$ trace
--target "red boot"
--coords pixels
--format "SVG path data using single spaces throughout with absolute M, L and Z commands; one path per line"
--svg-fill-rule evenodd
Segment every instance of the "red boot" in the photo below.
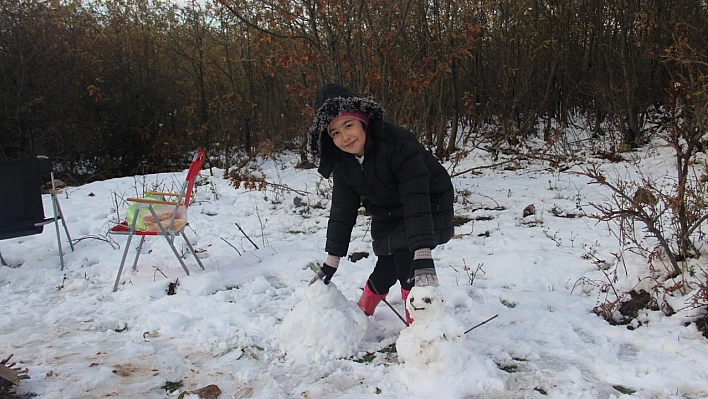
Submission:
M 407 299 L 410 293 L 410 290 L 406 290 L 403 288 L 401 288 L 401 295 L 404 305 L 406 319 L 409 325 L 414 321 L 410 316 L 409 312 L 406 305 L 407 305 Z
M 385 298 L 387 294 L 380 296 L 370 290 L 368 282 L 365 285 L 364 290 L 357 304 L 367 316 L 371 316 L 374 312 L 377 305 Z

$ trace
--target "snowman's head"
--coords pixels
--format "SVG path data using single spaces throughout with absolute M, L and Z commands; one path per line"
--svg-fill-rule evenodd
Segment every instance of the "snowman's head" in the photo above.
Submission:
M 406 307 L 415 323 L 427 324 L 433 321 L 443 319 L 443 298 L 438 288 L 431 286 L 424 287 L 413 287 L 411 290 L 406 302 Z

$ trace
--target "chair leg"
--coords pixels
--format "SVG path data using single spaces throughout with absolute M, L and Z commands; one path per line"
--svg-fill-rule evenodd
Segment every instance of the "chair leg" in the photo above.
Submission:
M 172 234 L 167 234 L 169 235 L 163 235 L 165 238 L 168 244 L 177 258 L 184 270 L 187 275 L 189 276 L 190 274 L 189 270 L 177 251 L 174 245 L 172 239 L 171 241 L 169 236 Z
M 73 253 L 74 250 L 74 246 L 64 217 L 63 212 L 60 206 L 58 199 L 56 199 L 56 195 L 52 195 L 52 198 L 58 212 L 55 212 L 61 220 L 64 230 L 68 239 L 69 244 Z
M 206 270 L 202 263 L 200 259 L 198 257 L 191 243 L 184 232 L 181 233 L 181 234 L 187 244 L 189 249 L 195 258 L 202 270 Z
M 113 292 L 117 291 L 117 289 L 122 273 L 122 272 L 124 265 L 128 252 L 133 235 L 131 233 L 128 237 L 128 238 L 122 258 L 117 276 L 114 284 L 113 291 Z
M 55 228 L 58 245 L 60 260 L 61 268 L 62 272 L 64 268 L 64 263 L 63 250 L 62 248 L 60 235 L 58 221 L 56 216 L 55 214 L 54 222 Z
M 133 272 L 137 270 L 137 263 L 145 240 L 145 236 L 141 236 L 141 239 L 139 245 L 137 249 L 136 256 L 135 256 L 132 268 Z
M 8 266 L 8 265 L 2 256 L 1 251 L 0 253 L 0 261 L 2 265 L 7 266 Z
M 54 219 L 55 229 L 56 232 L 60 258 L 61 270 L 63 270 L 65 266 L 63 253 L 63 249 L 61 244 L 61 240 L 59 228 L 59 220 L 61 219 L 64 229 L 68 239 L 69 244 L 73 253 L 74 247 L 67 227 L 65 222 L 61 208 L 55 194 L 51 194 L 52 206 Z

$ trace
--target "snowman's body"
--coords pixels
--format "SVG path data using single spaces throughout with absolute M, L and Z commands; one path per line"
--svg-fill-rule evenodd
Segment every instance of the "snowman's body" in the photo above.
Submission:
M 413 287 L 406 302 L 406 307 L 414 321 L 411 326 L 401 331 L 400 335 L 396 343 L 397 352 L 401 361 L 408 365 L 422 367 L 432 363 L 441 362 L 462 364 L 462 359 L 460 351 L 464 333 L 463 329 L 455 319 L 444 312 L 443 299 L 439 290 L 434 287 Z

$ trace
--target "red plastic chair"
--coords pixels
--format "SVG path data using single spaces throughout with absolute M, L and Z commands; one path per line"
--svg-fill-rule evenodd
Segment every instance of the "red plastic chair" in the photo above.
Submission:
M 178 218 L 179 213 L 184 215 L 189 206 L 196 178 L 199 174 L 205 157 L 205 152 L 197 152 L 193 159 L 182 187 L 180 193 L 158 192 L 152 192 L 146 191 L 145 194 L 166 197 L 177 197 L 174 201 L 159 200 L 147 198 L 130 198 L 126 200 L 137 204 L 136 213 L 130 224 L 126 221 L 120 223 L 110 229 L 109 234 L 127 235 L 128 238 L 113 289 L 114 293 L 117 290 L 132 238 L 137 235 L 141 238 L 133 264 L 133 270 L 136 270 L 138 259 L 146 236 L 163 236 L 180 263 L 186 274 L 190 274 L 189 270 L 182 259 L 174 245 L 175 236 L 182 236 L 201 269 L 205 270 L 201 261 L 197 256 L 191 243 L 184 233 L 184 228 L 188 225 L 186 221 Z M 136 229 L 136 223 L 139 218 L 137 213 L 144 213 L 146 209 L 149 213 L 148 217 L 152 217 L 151 229 L 147 231 Z M 155 208 L 158 204 L 164 209 L 166 205 L 169 211 L 160 215 L 169 215 L 169 219 L 158 216 Z

